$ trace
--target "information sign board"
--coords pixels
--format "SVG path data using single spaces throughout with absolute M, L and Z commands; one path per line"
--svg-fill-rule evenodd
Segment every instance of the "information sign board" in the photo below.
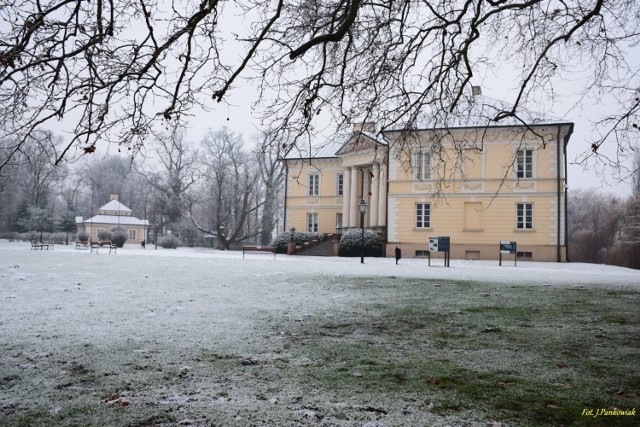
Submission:
M 500 253 L 503 254 L 516 254 L 517 243 L 512 241 L 500 241 Z
M 429 237 L 429 251 L 440 252 L 450 252 L 450 237 L 437 236 L 439 237 Z

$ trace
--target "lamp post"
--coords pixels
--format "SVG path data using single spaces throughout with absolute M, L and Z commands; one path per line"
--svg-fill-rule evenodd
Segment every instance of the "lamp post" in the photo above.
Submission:
M 367 208 L 367 204 L 363 197 L 359 204 L 359 206 L 361 214 L 361 263 L 364 264 L 364 219 L 366 212 Z

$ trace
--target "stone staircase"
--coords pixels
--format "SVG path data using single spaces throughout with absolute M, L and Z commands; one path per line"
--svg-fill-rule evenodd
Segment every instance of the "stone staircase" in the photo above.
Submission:
M 331 239 L 327 239 L 322 242 L 314 246 L 305 248 L 294 254 L 300 256 L 324 256 L 329 257 L 333 255 L 333 242 Z

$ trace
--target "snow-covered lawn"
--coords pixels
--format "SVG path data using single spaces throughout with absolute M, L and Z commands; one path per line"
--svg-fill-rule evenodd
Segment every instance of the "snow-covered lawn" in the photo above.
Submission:
M 640 408 L 640 313 L 640 272 L 611 266 L 540 263 L 481 262 L 452 260 L 450 268 L 443 268 L 441 260 L 404 259 L 396 267 L 394 259 L 359 259 L 295 257 L 249 254 L 185 248 L 174 250 L 126 247 L 113 254 L 102 251 L 98 254 L 57 245 L 53 251 L 30 251 L 30 244 L 0 241 L 0 425 L 88 425 L 103 426 L 204 425 L 239 426 L 322 425 L 332 426 L 463 425 L 638 425 L 638 416 L 583 417 L 583 410 Z

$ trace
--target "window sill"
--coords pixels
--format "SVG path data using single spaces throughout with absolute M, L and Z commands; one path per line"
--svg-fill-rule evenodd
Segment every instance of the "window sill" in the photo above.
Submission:
M 419 232 L 433 231 L 433 227 L 419 228 L 414 227 L 412 231 Z
M 534 229 L 515 229 L 514 232 L 519 233 L 534 233 L 537 231 Z

